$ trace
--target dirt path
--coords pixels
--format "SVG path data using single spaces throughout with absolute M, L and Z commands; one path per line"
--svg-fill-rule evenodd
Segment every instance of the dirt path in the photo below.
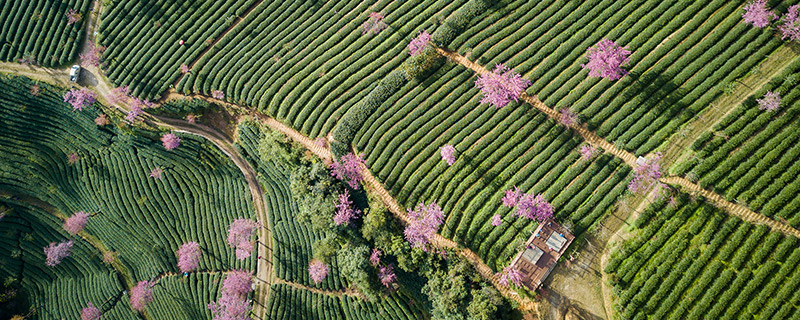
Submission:
M 756 224 L 764 224 L 770 227 L 774 230 L 792 236 L 800 238 L 800 231 L 788 225 L 769 218 L 740 205 L 732 203 L 715 193 L 701 188 L 700 186 L 680 177 L 668 177 L 659 179 L 662 183 L 681 186 L 689 191 L 700 194 L 711 200 L 713 204 L 731 214 L 739 217 L 746 221 Z M 570 127 L 583 137 L 585 141 L 596 147 L 601 148 L 625 161 L 629 166 L 634 167 L 636 158 L 633 154 L 617 148 L 612 144 L 596 135 L 594 132 L 590 131 L 584 126 L 572 126 Z M 454 52 L 437 48 L 438 52 L 452 60 L 482 75 L 490 73 L 487 69 Z M 523 93 L 520 98 L 534 107 L 557 121 L 561 120 L 561 114 L 545 105 L 537 98 Z
M 336 296 L 341 296 L 345 295 L 355 297 L 366 298 L 357 291 L 357 290 L 350 288 L 343 290 L 337 291 L 327 290 L 311 287 L 297 283 L 288 281 L 278 278 L 275 280 L 275 284 L 284 284 L 292 287 L 297 289 L 304 290 L 314 293 L 318 294 Z

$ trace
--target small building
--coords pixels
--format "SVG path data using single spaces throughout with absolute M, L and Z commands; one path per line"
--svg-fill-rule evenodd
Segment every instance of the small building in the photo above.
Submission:
M 516 255 L 510 265 L 520 272 L 523 277 L 522 282 L 528 289 L 533 290 L 537 289 L 550 273 L 558 260 L 564 253 L 574 239 L 573 235 L 561 225 L 551 221 L 540 224 L 525 244 L 525 249 Z

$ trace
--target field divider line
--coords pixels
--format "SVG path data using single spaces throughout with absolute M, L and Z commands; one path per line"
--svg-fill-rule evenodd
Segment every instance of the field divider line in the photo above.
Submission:
M 361 293 L 354 289 L 350 288 L 343 290 L 327 290 L 308 286 L 298 283 L 292 282 L 279 278 L 275 280 L 275 284 L 282 284 L 287 285 L 296 289 L 303 290 L 318 294 L 334 296 L 343 296 L 343 295 L 362 298 L 367 299 Z
M 754 211 L 744 206 L 733 203 L 716 193 L 704 189 L 698 185 L 682 177 L 671 176 L 658 179 L 663 183 L 680 186 L 702 195 L 711 201 L 714 205 L 732 215 L 737 216 L 746 221 L 756 224 L 765 224 L 775 231 L 794 237 L 800 238 L 800 231 L 787 224 L 775 220 Z M 631 167 L 636 167 L 635 162 L 637 158 L 634 154 L 620 149 L 591 131 L 587 129 L 585 125 L 574 125 L 568 127 L 574 130 L 588 143 L 620 158 Z M 437 47 L 438 52 L 444 56 L 481 75 L 492 73 L 488 69 L 455 52 Z M 524 92 L 520 95 L 520 99 L 559 122 L 562 114 L 547 106 L 535 96 L 531 96 Z

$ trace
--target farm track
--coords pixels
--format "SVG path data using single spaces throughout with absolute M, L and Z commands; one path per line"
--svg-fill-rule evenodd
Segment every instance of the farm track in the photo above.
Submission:
M 703 196 L 709 199 L 713 204 L 727 212 L 753 224 L 765 224 L 775 231 L 780 232 L 800 239 L 800 231 L 786 224 L 777 221 L 755 212 L 743 206 L 728 201 L 716 193 L 706 190 L 684 178 L 674 176 L 661 178 L 660 181 L 667 184 L 680 186 L 689 191 Z M 593 146 L 601 148 L 619 158 L 631 167 L 635 167 L 636 157 L 631 153 L 620 149 L 597 135 L 583 126 L 569 126 L 574 130 L 586 141 Z M 486 68 L 453 51 L 437 48 L 438 52 L 448 58 L 481 75 L 491 73 Z M 545 105 L 535 96 L 531 96 L 523 92 L 519 98 L 558 122 L 561 118 L 561 114 Z
M 293 282 L 291 282 L 281 279 L 276 279 L 274 284 L 284 284 L 292 287 L 297 289 L 309 291 L 313 293 L 325 295 L 336 296 L 344 296 L 342 295 L 365 298 L 357 290 L 350 288 L 343 290 L 337 291 L 325 290 L 308 286 Z

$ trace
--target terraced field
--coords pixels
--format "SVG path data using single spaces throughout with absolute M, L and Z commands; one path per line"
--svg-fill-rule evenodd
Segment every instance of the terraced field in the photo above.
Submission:
M 796 61 L 718 123 L 710 130 L 706 131 L 693 143 L 692 150 L 683 162 L 677 166 L 675 171 L 691 179 L 697 179 L 701 186 L 712 189 L 729 200 L 744 204 L 756 211 L 773 218 L 783 219 L 795 227 L 800 226 L 800 197 L 797 196 L 800 191 L 800 146 L 797 141 L 800 137 L 800 87 L 796 84 L 800 76 L 800 62 Z M 768 90 L 781 93 L 782 98 L 780 109 L 774 112 L 761 111 L 755 99 L 760 99 Z
M 76 59 L 84 36 L 83 29 L 92 1 L 84 0 L 53 1 L 48 0 L 7 0 L 0 7 L 0 61 L 11 61 L 16 62 L 22 59 L 30 63 L 51 67 L 60 66 L 70 63 Z M 69 17 L 70 10 L 74 11 L 79 21 L 71 23 Z
M 626 242 L 614 253 L 605 270 L 613 275 L 620 317 L 627 319 L 644 319 L 648 318 L 671 319 L 794 319 L 800 316 L 800 293 L 797 289 L 800 284 L 800 249 L 797 238 L 783 236 L 762 225 L 756 226 L 731 217 L 703 202 L 692 202 L 683 196 L 676 206 L 668 206 L 662 201 L 650 206 L 636 221 L 636 237 Z

